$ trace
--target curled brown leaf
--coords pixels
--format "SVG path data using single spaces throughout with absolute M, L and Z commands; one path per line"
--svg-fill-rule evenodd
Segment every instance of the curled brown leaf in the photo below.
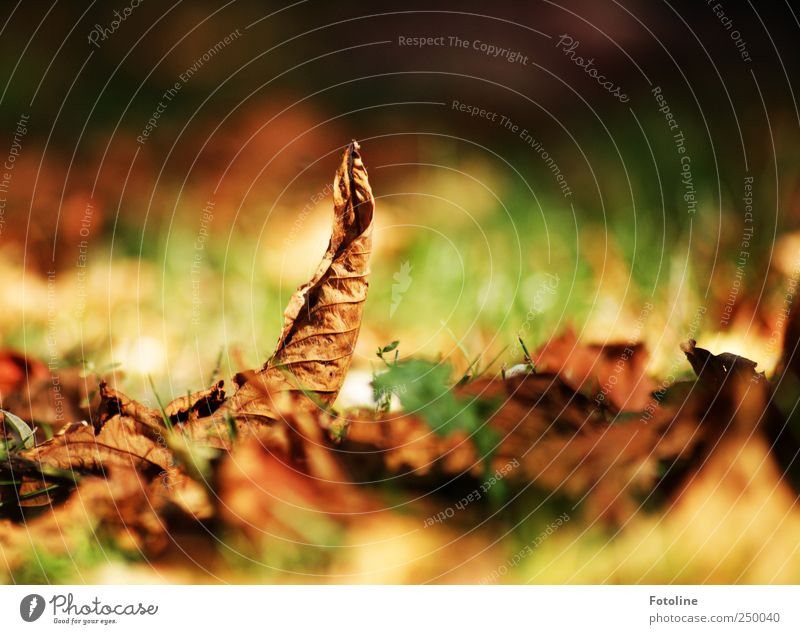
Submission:
M 239 409 L 247 412 L 254 393 L 251 383 L 255 380 L 271 392 L 282 390 L 298 391 L 314 395 L 322 404 L 330 404 L 336 399 L 351 361 L 360 328 L 363 308 L 368 289 L 369 260 L 372 244 L 372 223 L 374 211 L 374 200 L 358 144 L 354 140 L 345 151 L 334 179 L 334 213 L 332 233 L 328 248 L 314 276 L 294 293 L 284 313 L 284 326 L 274 353 L 261 370 L 244 383 L 235 396 Z

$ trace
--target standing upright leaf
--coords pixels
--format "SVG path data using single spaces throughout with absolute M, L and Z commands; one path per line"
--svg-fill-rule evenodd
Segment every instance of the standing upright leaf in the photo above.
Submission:
M 357 142 L 353 141 L 346 150 L 334 179 L 334 213 L 332 233 L 328 248 L 314 276 L 293 294 L 284 313 L 284 326 L 275 351 L 260 371 L 245 378 L 240 375 L 239 380 L 243 384 L 235 395 L 240 411 L 249 409 L 246 404 L 255 399 L 263 399 L 264 388 L 270 392 L 288 390 L 303 392 L 326 404 L 331 404 L 337 397 L 350 363 L 360 329 L 363 307 L 367 294 L 374 200 Z

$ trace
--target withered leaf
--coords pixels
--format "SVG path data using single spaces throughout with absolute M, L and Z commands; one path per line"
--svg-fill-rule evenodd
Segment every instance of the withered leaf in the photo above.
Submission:
M 130 398 L 111 387 L 102 381 L 99 387 L 100 397 L 100 403 L 98 409 L 98 414 L 95 421 L 95 427 L 98 431 L 110 419 L 118 415 L 130 418 L 137 423 L 137 427 L 140 432 L 156 437 L 161 434 L 164 427 L 164 421 L 161 413 Z M 179 409 L 180 405 L 174 405 L 174 409 Z
M 104 383 L 100 384 L 100 403 L 93 424 L 70 424 L 52 439 L 20 456 L 33 464 L 89 472 L 101 472 L 110 467 L 129 467 L 151 477 L 160 472 L 170 483 L 186 482 L 184 470 L 176 463 L 180 442 L 229 449 L 235 436 L 252 436 L 257 429 L 266 446 L 303 468 L 314 478 L 343 482 L 347 480 L 332 457 L 318 417 L 328 417 L 323 408 L 313 419 L 303 412 L 311 404 L 328 405 L 336 399 L 348 368 L 359 332 L 368 283 L 374 201 L 357 142 L 349 144 L 334 178 L 334 217 L 331 241 L 314 277 L 293 295 L 284 314 L 284 327 L 273 355 L 258 372 L 237 375 L 235 381 L 238 387 L 233 397 L 226 400 L 222 381 L 203 391 L 173 400 L 161 412 L 134 401 Z M 178 504 L 188 508 L 186 500 L 175 495 L 176 488 L 162 481 L 161 489 Z M 34 471 L 24 486 L 33 493 L 41 480 Z M 172 424 L 182 439 L 166 428 Z
M 646 373 L 648 357 L 643 344 L 630 342 L 598 345 L 580 343 L 571 327 L 563 334 L 550 340 L 533 355 L 536 369 L 558 374 L 561 381 L 590 397 L 596 404 L 616 410 L 636 411 L 646 407 L 652 391 L 656 389 L 656 383 Z
M 360 329 L 363 307 L 367 294 L 374 200 L 358 144 L 354 140 L 346 149 L 334 179 L 334 214 L 331 240 L 315 275 L 292 296 L 284 313 L 284 326 L 274 353 L 260 370 L 239 373 L 234 378 L 235 392 L 227 401 L 219 383 L 209 390 L 175 400 L 164 409 L 187 438 L 219 448 L 230 448 L 233 436 L 248 436 L 265 425 L 272 428 L 271 442 L 280 446 L 288 446 L 286 413 L 300 409 L 313 410 L 318 418 L 325 418 L 324 408 L 335 401 L 349 367 Z M 283 424 L 273 425 L 282 418 Z
M 129 417 L 116 416 L 105 422 L 99 433 L 95 433 L 93 427 L 85 423 L 74 423 L 67 426 L 51 440 L 23 453 L 22 456 L 43 465 L 65 470 L 101 472 L 106 468 L 112 466 L 138 469 L 143 471 L 166 470 L 172 463 L 172 455 L 164 445 L 138 432 L 136 421 Z
M 728 377 L 735 377 L 747 380 L 760 380 L 764 375 L 756 372 L 757 363 L 739 355 L 725 352 L 716 355 L 703 348 L 697 347 L 695 339 L 691 339 L 681 344 L 681 348 L 701 383 L 711 387 L 720 387 Z
M 11 350 L 0 350 L 0 401 L 3 408 L 16 414 L 32 426 L 41 428 L 36 438 L 43 441 L 46 437 L 40 424 L 45 424 L 55 431 L 68 422 L 88 418 L 88 412 L 85 403 L 89 401 L 91 395 L 97 388 L 97 381 L 94 376 L 86 375 L 81 368 L 71 367 L 50 371 L 44 363 Z
M 514 463 L 518 465 L 506 475 L 509 482 L 532 483 L 541 488 L 585 503 L 584 508 L 589 516 L 622 522 L 638 507 L 638 501 L 660 484 L 664 469 L 687 457 L 708 434 L 698 425 L 707 402 L 699 396 L 683 403 L 679 409 L 652 402 L 649 411 L 626 415 L 610 423 L 585 395 L 576 391 L 556 374 L 525 374 L 505 380 L 481 379 L 457 388 L 463 397 L 490 399 L 501 404 L 488 422 L 501 439 L 492 459 L 492 470 Z M 416 478 L 438 476 L 440 482 L 462 474 L 480 477 L 484 473 L 469 440 L 462 433 L 440 438 L 415 416 L 402 415 L 377 420 L 364 418 L 350 421 L 344 447 L 352 469 L 358 479 L 375 478 L 380 467 L 389 473 L 405 472 Z
M 372 222 L 374 210 L 374 199 L 357 143 L 353 141 L 346 150 L 334 179 L 334 215 L 332 233 L 328 248 L 315 274 L 310 281 L 299 288 L 291 298 L 284 313 L 284 326 L 274 353 L 261 370 L 244 383 L 235 395 L 236 409 L 247 412 L 254 399 L 263 407 L 262 391 L 251 384 L 257 382 L 270 392 L 287 390 L 311 393 L 324 404 L 330 404 L 336 399 L 351 361 L 360 328 L 363 308 L 368 288 L 369 260 L 372 243 Z
M 219 381 L 209 388 L 174 400 L 165 407 L 165 413 L 173 424 L 188 422 L 213 414 L 225 401 L 225 392 L 223 388 L 224 382 Z
M 258 436 L 252 436 L 237 444 L 221 462 L 218 476 L 221 505 L 220 516 L 228 524 L 254 537 L 267 533 L 285 538 L 317 541 L 320 530 L 324 532 L 346 521 L 350 515 L 362 516 L 380 510 L 380 505 L 343 478 L 331 455 L 321 456 L 323 448 L 311 442 L 302 442 L 300 460 L 296 456 L 276 453 Z M 314 424 L 314 435 L 319 431 L 319 426 Z
M 113 467 L 104 472 L 104 477 L 88 476 L 60 503 L 48 503 L 46 498 L 39 513 L 23 522 L 18 522 L 8 519 L 0 519 L 0 550 L 3 554 L 5 570 L 0 565 L 0 579 L 6 574 L 13 580 L 14 570 L 25 563 L 25 558 L 34 547 L 53 554 L 70 552 L 84 539 L 96 539 L 98 527 L 114 535 L 117 545 L 137 553 L 155 553 L 169 543 L 166 525 L 159 516 L 161 502 L 159 497 L 149 492 L 139 473 L 132 469 Z

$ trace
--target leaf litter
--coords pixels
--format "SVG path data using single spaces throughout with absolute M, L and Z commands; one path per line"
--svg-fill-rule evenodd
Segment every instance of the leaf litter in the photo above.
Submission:
M 42 441 L 24 418 L 4 409 L 0 460 L 0 546 L 10 571 L 21 564 L 32 542 L 68 552 L 72 546 L 69 527 L 88 525 L 127 547 L 154 557 L 174 545 L 178 535 L 202 526 L 208 537 L 236 532 L 251 542 L 321 544 L 339 539 L 342 529 L 388 511 L 377 481 L 399 482 L 410 491 L 440 491 L 447 483 L 466 478 L 476 482 L 513 462 L 504 496 L 532 487 L 568 500 L 591 520 L 621 527 L 647 504 L 664 504 L 681 496 L 726 439 L 764 437 L 781 471 L 798 487 L 799 416 L 796 412 L 800 311 L 795 307 L 788 322 L 781 370 L 772 382 L 756 370 L 756 362 L 728 353 L 716 355 L 689 341 L 681 346 L 697 378 L 662 387 L 646 374 L 646 349 L 638 343 L 603 346 L 581 345 L 570 331 L 530 354 L 525 346 L 525 371 L 490 377 L 469 371 L 456 382 L 448 362 L 400 358 L 397 340 L 376 351 L 386 367 L 373 378 L 378 408 L 336 412 L 333 407 L 353 357 L 367 294 L 375 202 L 357 142 L 345 149 L 333 182 L 334 214 L 330 242 L 316 273 L 290 298 L 275 351 L 265 364 L 155 409 L 134 401 L 102 381 L 88 410 L 76 405 L 69 411 L 87 416 L 59 427 L 53 437 Z M 398 397 L 402 410 L 391 413 L 386 396 Z M 19 367 L 20 359 L 6 354 L 8 368 Z

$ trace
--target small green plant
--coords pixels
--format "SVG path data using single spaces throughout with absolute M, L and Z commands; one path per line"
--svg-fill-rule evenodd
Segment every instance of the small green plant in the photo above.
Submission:
M 172 422 L 167 414 L 164 406 L 156 389 L 152 376 L 148 375 L 148 379 L 155 398 L 160 410 L 164 424 L 170 434 L 172 434 L 173 430 Z
M 396 393 L 406 413 L 417 415 L 424 419 L 435 433 L 444 436 L 461 430 L 469 435 L 480 457 L 484 459 L 487 469 L 493 452 L 499 440 L 497 433 L 487 425 L 496 408 L 495 404 L 481 399 L 460 397 L 452 389 L 452 367 L 447 363 L 437 363 L 419 359 L 410 359 L 405 361 L 387 364 L 387 371 L 375 376 L 372 384 L 376 394 L 390 399 Z
M 225 414 L 225 419 L 228 431 L 229 439 L 232 445 L 234 444 L 238 438 L 238 429 L 236 425 L 236 422 L 232 415 L 227 411 Z
M 397 366 L 399 361 L 399 340 L 395 340 L 383 347 L 378 347 L 376 351 L 376 356 L 383 362 L 386 367 L 390 369 Z M 392 396 L 393 392 L 383 390 L 377 387 L 376 383 L 379 375 L 373 371 L 373 382 L 374 398 L 376 405 L 376 411 L 380 413 L 387 413 L 390 409 Z M 387 360 L 387 355 L 394 351 L 394 356 L 393 360 Z
M 17 439 L 11 442 L 5 441 L 5 445 L 3 449 L 6 453 L 12 452 L 16 449 L 28 449 L 33 447 L 35 443 L 35 433 L 24 420 L 10 412 L 5 410 L 0 410 L 7 430 L 11 432 Z
M 518 340 L 523 351 L 524 360 L 528 367 L 530 372 L 535 372 L 535 365 L 529 352 L 521 336 L 519 335 Z
M 173 465 L 182 465 L 189 476 L 206 487 L 210 486 L 208 480 L 211 468 L 211 461 L 218 455 L 218 450 L 197 445 L 191 442 L 181 433 L 176 431 L 171 420 L 155 387 L 152 377 L 147 375 L 167 431 L 162 444 L 172 452 Z

